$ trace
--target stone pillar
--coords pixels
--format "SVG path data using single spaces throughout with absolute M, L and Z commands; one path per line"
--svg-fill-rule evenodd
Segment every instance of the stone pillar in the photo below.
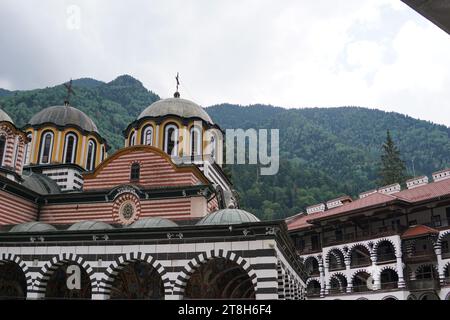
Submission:
M 323 259 L 319 258 L 319 263 L 318 261 L 319 266 L 320 280 L 321 289 L 320 293 L 320 297 L 324 297 L 325 295 L 325 272 L 324 263 Z
M 439 280 L 441 285 L 444 285 L 445 281 L 445 277 L 444 268 L 445 266 L 443 262 L 442 261 L 442 251 L 441 244 L 436 244 L 434 247 L 434 249 L 437 259 L 438 272 L 439 276 Z
M 329 295 L 329 286 L 328 282 L 330 277 L 329 274 L 329 261 L 325 260 L 324 263 L 324 285 L 323 283 L 324 293 L 325 295 Z
M 404 277 L 403 266 L 402 255 L 400 251 L 399 255 L 396 256 L 397 262 L 398 283 L 398 288 L 404 288 L 406 287 Z
M 371 254 L 372 268 L 372 276 L 374 280 L 374 283 L 373 290 L 379 290 L 381 287 L 380 278 L 380 274 L 378 271 L 377 261 L 377 257 L 376 252 L 372 252 Z
M 353 292 L 352 291 L 351 274 L 351 257 L 347 254 L 345 257 L 346 274 L 347 284 L 346 292 L 349 293 Z

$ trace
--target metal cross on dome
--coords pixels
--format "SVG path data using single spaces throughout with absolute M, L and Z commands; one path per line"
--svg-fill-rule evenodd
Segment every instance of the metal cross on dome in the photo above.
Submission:
M 176 87 L 176 91 L 174 95 L 175 98 L 179 98 L 180 97 L 179 88 L 180 83 L 179 80 L 179 74 L 177 71 L 177 76 L 175 78 L 177 83 Z
M 66 104 L 64 105 L 69 105 L 69 101 L 70 97 L 71 94 L 76 95 L 72 88 L 72 79 L 68 82 L 70 83 L 65 83 L 64 86 L 66 87 L 67 91 L 67 95 L 66 99 L 64 103 Z

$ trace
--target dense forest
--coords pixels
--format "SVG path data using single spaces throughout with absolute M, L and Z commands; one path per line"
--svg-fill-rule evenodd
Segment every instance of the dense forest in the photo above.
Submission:
M 400 151 L 409 175 L 429 174 L 450 165 L 450 128 L 395 113 L 357 107 L 286 109 L 265 105 L 242 106 L 223 104 L 207 108 L 207 112 L 224 129 L 231 128 L 280 129 L 280 170 L 276 176 L 259 176 L 257 166 L 235 165 L 229 167 L 234 185 L 239 192 L 242 207 L 264 219 L 285 217 L 300 212 L 307 206 L 345 194 L 356 196 L 360 192 L 376 187 L 379 176 L 380 155 L 386 136 L 386 130 L 390 130 L 393 139 Z M 113 151 L 123 146 L 122 130 L 146 107 L 160 98 L 156 94 L 146 89 L 137 79 L 124 75 L 108 83 L 86 78 L 73 81 L 75 96 L 71 98 L 71 104 L 86 112 L 96 123 L 101 133 L 108 141 Z M 62 104 L 66 94 L 65 88 L 60 85 L 55 87 L 28 91 L 9 91 L 0 89 L 0 105 L 14 120 L 17 126 L 22 126 L 38 111 L 48 106 Z

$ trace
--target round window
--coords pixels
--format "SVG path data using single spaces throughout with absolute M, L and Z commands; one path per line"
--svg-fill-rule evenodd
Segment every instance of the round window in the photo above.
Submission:
M 131 202 L 126 202 L 122 204 L 122 205 L 119 212 L 120 212 L 121 219 L 122 218 L 127 221 L 132 219 L 135 213 L 135 207 L 133 203 Z

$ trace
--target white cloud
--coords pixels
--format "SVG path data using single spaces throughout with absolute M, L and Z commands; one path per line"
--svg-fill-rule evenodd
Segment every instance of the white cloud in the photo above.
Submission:
M 81 8 L 81 30 L 67 29 L 67 8 L 73 1 L 41 1 L 39 6 L 32 6 L 25 0 L 3 0 L 0 4 L 0 29 L 9 31 L 0 33 L 1 58 L 0 63 L 0 88 L 21 89 L 49 86 L 73 78 L 89 76 L 106 81 L 126 72 L 143 81 L 144 85 L 164 97 L 170 96 L 174 89 L 174 75 L 179 71 L 183 82 L 182 95 L 205 105 L 226 102 L 245 104 L 266 103 L 288 107 L 359 105 L 404 113 L 423 119 L 450 125 L 450 112 L 443 113 L 450 98 L 448 89 L 450 82 L 450 39 L 445 33 L 397 0 L 301 0 L 230 0 L 226 1 L 212 0 L 97 1 L 83 0 L 75 2 Z

